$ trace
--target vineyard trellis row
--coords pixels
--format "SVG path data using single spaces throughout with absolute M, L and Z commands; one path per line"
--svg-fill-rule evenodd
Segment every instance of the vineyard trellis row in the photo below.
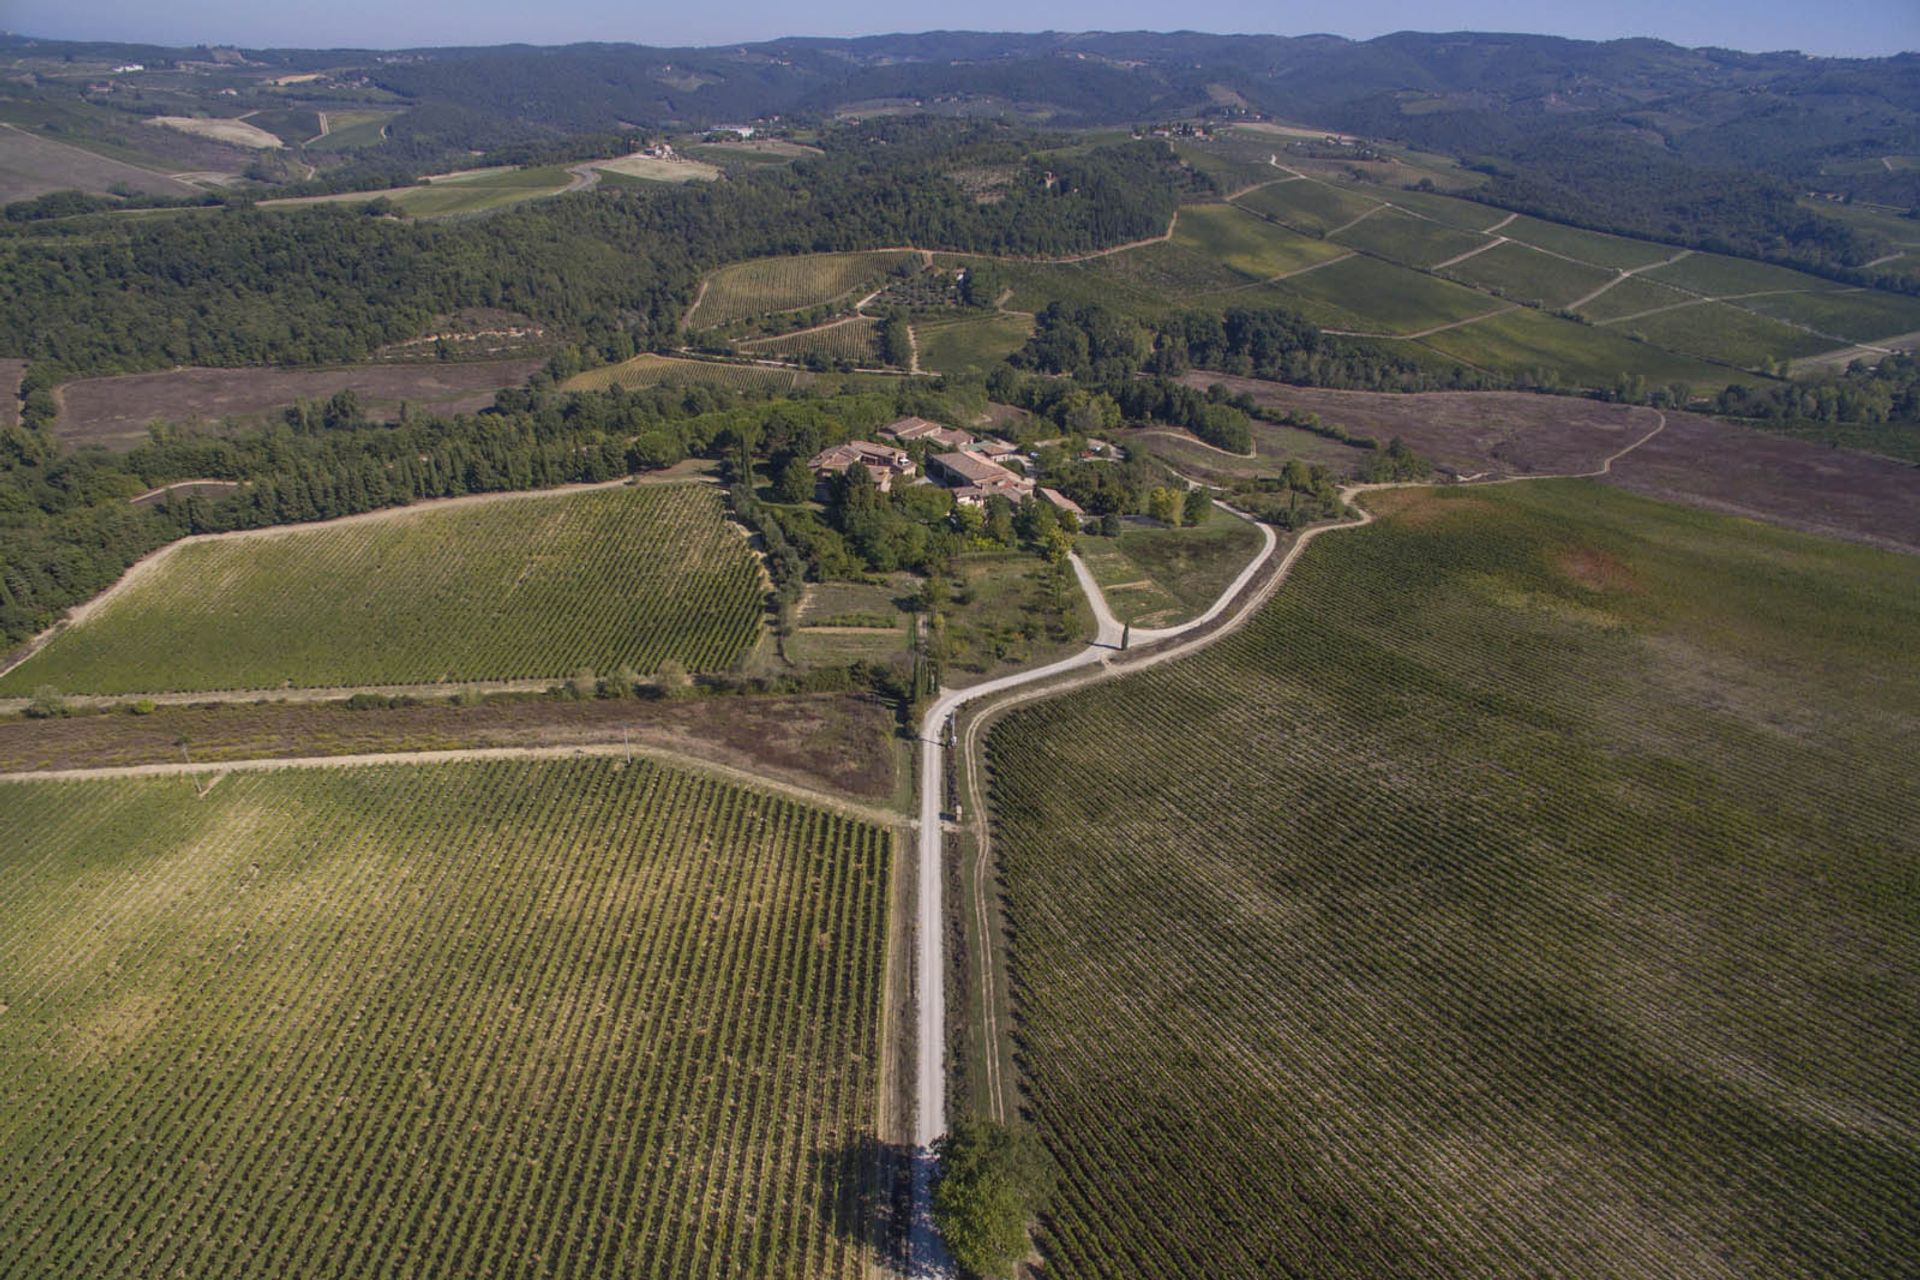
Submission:
M 988 746 L 1026 1105 L 1064 1172 L 1041 1232 L 1050 1275 L 1897 1275 L 1920 1250 L 1910 1192 L 1920 1181 L 1920 1079 L 1909 1047 L 1920 1032 L 1920 938 L 1912 928 L 1920 804 L 1909 775 L 1920 746 L 1920 691 L 1901 659 L 1920 638 L 1920 568 L 1911 560 L 1653 503 L 1583 482 L 1369 496 L 1384 518 L 1316 544 L 1251 624 L 1198 655 L 1007 713 Z
M 761 639 L 765 583 L 757 559 L 726 517 L 713 486 L 690 484 L 625 487 L 458 505 L 324 527 L 190 542 L 178 547 L 0 682 L 0 693 L 22 694 L 49 683 L 67 692 L 105 694 L 563 677 L 583 667 L 605 674 L 627 665 L 644 675 L 671 659 L 694 671 L 727 669 Z
M 8 788 L 7 927 L 0 930 L 0 1079 L 0 1255 L 24 1274 L 90 1275 L 571 1274 L 853 1276 L 866 1265 L 865 1233 L 840 1209 L 859 1193 L 875 1104 L 891 834 L 868 823 L 649 763 L 589 760 L 302 769 L 230 776 L 202 800 L 181 778 L 22 784 Z

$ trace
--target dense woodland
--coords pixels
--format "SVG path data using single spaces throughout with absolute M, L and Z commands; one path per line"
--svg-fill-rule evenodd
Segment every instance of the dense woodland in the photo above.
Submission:
M 754 256 L 903 244 L 1001 254 L 1060 254 L 1122 242 L 1163 229 L 1178 201 L 1206 188 L 1207 179 L 1181 167 L 1163 143 L 1125 143 L 1042 160 L 1028 157 L 1026 139 L 999 128 L 904 119 L 831 136 L 827 156 L 725 183 L 648 191 L 612 190 L 528 205 L 479 220 L 429 225 L 394 220 L 381 205 L 236 211 L 131 220 L 103 216 L 0 226 L 0 352 L 60 365 L 71 375 L 183 365 L 348 363 L 423 330 L 431 316 L 471 305 L 518 311 L 617 360 L 670 340 L 701 270 Z M 945 172 L 961 164 L 1013 164 L 1020 178 L 994 203 L 977 203 Z

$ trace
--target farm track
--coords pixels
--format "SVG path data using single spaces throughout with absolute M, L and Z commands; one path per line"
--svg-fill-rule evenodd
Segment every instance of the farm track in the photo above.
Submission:
M 931 1144 L 945 1129 L 945 1021 L 942 895 L 944 836 L 941 819 L 946 784 L 941 749 L 951 721 L 962 705 L 986 696 L 994 699 L 971 716 L 965 734 L 956 739 L 957 769 L 974 812 L 974 950 L 986 953 L 994 933 L 984 917 L 989 905 L 984 886 L 993 862 L 979 777 L 977 744 L 980 727 L 1010 708 L 1187 656 L 1242 628 L 1286 581 L 1308 544 L 1327 532 L 1368 526 L 1375 517 L 1364 507 L 1354 506 L 1355 518 L 1303 530 L 1265 579 L 1254 583 L 1279 543 L 1268 526 L 1265 547 L 1204 614 L 1183 626 L 1135 633 L 1142 643 L 1177 642 L 1121 662 L 1103 638 L 1117 639 L 1118 624 L 1082 562 L 1074 558 L 1076 572 L 1099 621 L 1101 637 L 1079 653 L 1045 667 L 943 694 L 922 720 L 915 997 L 919 1015 L 912 1233 L 913 1275 L 954 1275 L 933 1231 L 930 1213 Z M 1003 1116 L 1008 1111 L 996 1009 L 1000 1000 L 996 965 L 988 960 L 981 965 L 982 1005 L 990 1034 L 984 1056 L 995 1061 L 987 1070 L 993 1096 L 989 1110 Z M 1610 473 L 1615 462 L 1656 437 L 1668 423 L 1657 410 L 1655 427 L 1584 472 L 1500 477 L 1477 484 L 1600 477 Z M 1436 487 L 1419 481 L 1348 485 L 1340 490 L 1343 503 L 1378 489 Z M 928 990 L 929 982 L 942 984 L 938 994 Z
M 266 757 L 204 764 L 181 762 L 0 773 L 0 785 L 55 781 L 76 781 L 175 776 L 209 779 L 207 790 L 228 773 L 310 768 L 359 768 L 395 765 L 426 766 L 460 761 L 569 759 L 574 758 L 644 758 L 664 763 L 684 772 L 703 773 L 736 785 L 788 797 L 882 826 L 909 829 L 916 824 L 900 811 L 861 804 L 838 794 L 780 781 L 757 773 L 651 745 L 596 743 L 545 747 L 467 748 L 423 751 L 391 751 L 355 755 Z

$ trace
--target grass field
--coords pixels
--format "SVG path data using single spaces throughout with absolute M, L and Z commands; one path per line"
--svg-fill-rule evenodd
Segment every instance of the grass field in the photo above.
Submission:
M 1851 289 L 1813 294 L 1787 294 L 1758 297 L 1743 301 L 1741 305 L 1769 316 L 1854 341 L 1863 342 L 1920 331 L 1920 298 L 1875 291 Z
M 1897 1276 L 1920 1251 L 1911 1190 L 1920 1180 L 1920 971 L 1920 802 L 1909 773 L 1920 739 L 1920 684 L 1903 658 L 1920 640 L 1920 561 L 1639 499 L 1580 481 L 1369 496 L 1384 519 L 1316 542 L 1253 624 L 1193 658 L 1013 712 L 991 733 L 992 782 L 1028 1110 L 1063 1171 L 1040 1237 L 1049 1276 Z
M 1541 220 L 1523 215 L 1504 226 L 1498 234 L 1532 246 L 1604 268 L 1630 270 L 1665 261 L 1681 251 L 1668 246 L 1595 232 Z
M 985 315 L 944 316 L 914 321 L 912 325 L 921 369 L 942 373 L 986 372 L 1024 345 L 1032 331 L 1032 319 L 1024 314 L 1002 313 Z
M 1354 192 L 1305 179 L 1297 179 L 1266 186 L 1240 197 L 1236 203 L 1300 231 L 1317 234 L 1324 234 L 1378 208 L 1381 202 Z
M 910 259 L 906 252 L 870 252 L 802 255 L 748 261 L 723 267 L 706 278 L 704 292 L 685 320 L 688 328 L 710 328 L 765 314 L 799 309 L 826 303 L 850 294 L 862 286 L 877 286 L 890 268 Z
M 1485 236 L 1392 209 L 1384 209 L 1340 231 L 1332 237 L 1338 243 L 1400 263 L 1418 267 L 1430 267 L 1488 243 Z
M 1665 308 L 1685 305 L 1699 300 L 1697 295 L 1646 280 L 1643 276 L 1636 275 L 1622 280 L 1577 309 L 1579 314 L 1594 323 L 1600 324 Z
M 799 371 L 643 354 L 620 363 L 586 371 L 567 380 L 563 390 L 604 390 L 615 385 L 631 388 L 665 385 L 674 386 L 707 385 L 741 389 L 791 390 L 811 382 L 811 375 Z
M 1568 261 L 1511 241 L 1445 268 L 1443 274 L 1515 301 L 1552 308 L 1560 308 L 1606 284 L 1614 276 L 1613 272 Z
M 1171 244 L 1202 254 L 1233 272 L 1237 283 L 1262 281 L 1340 256 L 1344 251 L 1340 247 L 1272 224 L 1231 205 L 1188 206 L 1181 211 Z
M 187 542 L 143 566 L 97 608 L 0 681 L 0 693 L 24 694 L 50 684 L 70 693 L 116 693 L 562 677 L 584 666 L 607 675 L 624 663 L 645 674 L 670 658 L 695 671 L 726 669 L 760 639 L 763 575 L 744 538 L 725 519 L 714 487 L 691 484 L 629 487 L 432 507 L 312 528 Z
M 1592 327 L 1524 308 L 1421 339 L 1422 344 L 1446 357 L 1485 369 L 1512 374 L 1548 372 L 1570 385 L 1610 386 L 1621 372 L 1638 373 L 1654 386 L 1683 381 L 1702 394 L 1743 379 L 1737 371 L 1629 339 L 1605 328 Z
M 1774 291 L 1827 291 L 1845 287 L 1834 282 L 1770 264 L 1708 253 L 1692 253 L 1678 261 L 1652 268 L 1642 273 L 1644 278 L 1715 297 Z
M 1215 509 L 1202 524 L 1188 528 L 1164 528 L 1145 523 L 1126 527 L 1115 537 L 1082 536 L 1080 549 L 1114 614 L 1124 622 L 1147 627 L 1171 626 L 1205 612 L 1258 551 L 1263 541 L 1257 526 Z
M 341 151 L 376 145 L 384 139 L 386 126 L 397 113 L 388 111 L 356 110 L 356 111 L 327 111 L 328 133 L 307 143 L 308 149 L 320 151 Z
M 1809 355 L 1833 348 L 1834 342 L 1730 304 L 1716 302 L 1671 310 L 1619 322 L 1610 328 L 1618 332 L 1635 334 L 1661 348 L 1752 369 L 1760 367 L 1768 358 L 1788 358 Z
M 8 784 L 1 970 L 0 1253 L 10 1274 L 114 1278 L 444 1274 L 859 1276 L 867 1260 L 855 1211 L 875 1109 L 891 839 L 881 828 L 688 773 L 611 759 L 282 770 L 228 775 L 201 800 L 186 778 Z
M 553 165 L 520 169 L 500 167 L 435 176 L 416 186 L 375 191 L 351 192 L 332 195 L 261 201 L 261 208 L 295 208 L 318 203 L 364 203 L 379 199 L 389 200 L 413 217 L 426 219 L 478 214 L 530 200 L 558 194 L 568 188 L 574 179 L 565 166 Z
M 1332 329 L 1393 335 L 1408 334 L 1488 313 L 1503 305 L 1499 300 L 1457 284 L 1373 258 L 1353 257 L 1273 286 L 1276 296 L 1297 298 L 1296 307 L 1314 321 Z

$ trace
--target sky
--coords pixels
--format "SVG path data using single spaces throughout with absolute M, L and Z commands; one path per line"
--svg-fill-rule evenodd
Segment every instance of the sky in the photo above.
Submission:
M 1207 31 L 1291 34 L 1326 32 L 1362 39 L 1399 30 L 1524 31 L 1592 39 L 1650 35 L 1688 46 L 1715 45 L 1753 51 L 1792 49 L 1825 56 L 1878 56 L 1920 48 L 1920 0 L 1851 0 L 1844 15 L 1804 0 L 1345 0 L 1334 6 L 1273 0 L 1214 0 L 1201 12 L 1136 0 L 975 0 L 963 9 L 929 0 L 897 0 L 884 6 L 825 0 L 803 6 L 759 0 L 703 5 L 605 0 L 123 0 L 0 0 L 0 30 L 57 38 L 121 40 L 155 44 L 381 48 L 508 43 L 559 44 L 585 40 L 622 41 L 656 45 L 723 44 L 794 35 L 839 36 L 958 28 L 989 31 L 1074 30 L 1164 30 L 1182 20 Z

